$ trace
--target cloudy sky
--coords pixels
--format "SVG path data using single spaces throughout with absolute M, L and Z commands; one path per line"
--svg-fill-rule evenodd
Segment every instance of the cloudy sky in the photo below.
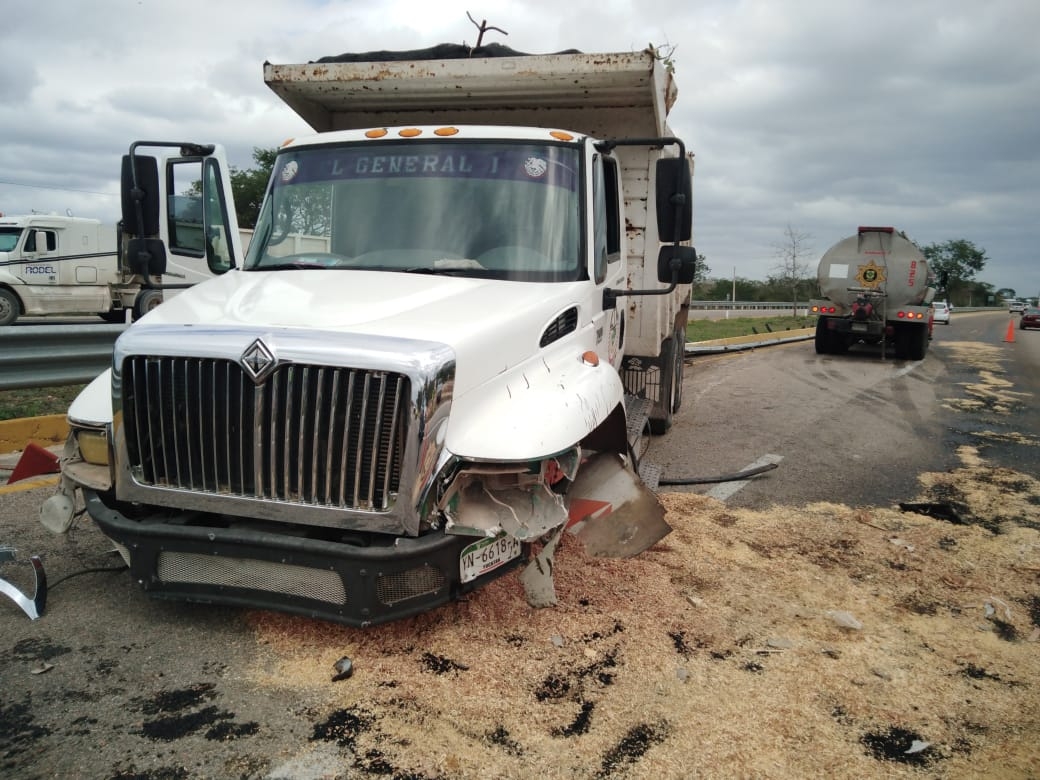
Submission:
M 1026 295 L 1040 295 L 1040 7 L 1038 0 L 600 0 L 502 2 L 384 0 L 8 0 L 0 41 L 4 61 L 0 92 L 5 117 L 0 134 L 0 213 L 70 212 L 114 222 L 118 215 L 118 161 L 133 139 L 222 142 L 238 168 L 253 168 L 252 148 L 271 148 L 309 128 L 263 84 L 262 63 L 302 63 L 330 54 L 475 42 L 476 32 L 465 13 L 507 31 L 485 37 L 531 54 L 575 48 L 588 52 L 632 51 L 652 44 L 672 49 L 680 95 L 669 122 L 696 155 L 695 240 L 715 276 L 765 279 L 777 265 L 776 252 L 787 226 L 810 237 L 811 261 L 861 224 L 895 225 L 922 245 L 966 238 L 990 258 L 979 279 Z

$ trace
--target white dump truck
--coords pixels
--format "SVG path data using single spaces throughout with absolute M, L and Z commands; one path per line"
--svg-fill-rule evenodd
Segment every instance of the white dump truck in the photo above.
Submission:
M 163 301 L 163 291 L 147 284 L 122 261 L 119 249 L 120 238 L 118 226 L 104 224 L 96 219 L 56 215 L 33 214 L 0 217 L 0 326 L 12 324 L 22 315 L 72 315 L 95 314 L 110 322 L 125 322 L 128 316 L 141 317 Z M 212 277 L 202 252 L 197 252 L 194 257 L 167 266 L 165 279 L 168 284 L 188 285 Z M 163 279 L 156 279 L 156 284 L 161 286 Z
M 653 53 L 471 56 L 468 48 L 391 58 L 264 66 L 267 83 L 321 133 L 288 142 L 280 149 L 249 250 L 242 255 L 224 156 L 219 146 L 139 141 L 124 162 L 124 202 L 129 254 L 140 272 L 156 277 L 184 239 L 165 230 L 162 193 L 186 191 L 167 182 L 182 164 L 199 183 L 207 254 L 218 278 L 186 290 L 130 327 L 116 343 L 112 368 L 72 403 L 60 491 L 43 506 L 42 522 L 54 531 L 68 529 L 79 490 L 94 521 L 123 554 L 135 581 L 155 597 L 276 609 L 356 625 L 376 624 L 430 610 L 528 562 L 521 576 L 531 604 L 553 604 L 552 554 L 566 528 L 594 555 L 632 556 L 670 532 L 647 469 L 639 476 L 632 442 L 647 428 L 664 433 L 680 403 L 689 289 L 693 276 L 691 156 L 664 121 L 676 94 L 671 72 Z M 169 147 L 160 161 L 140 151 Z
M 883 350 L 892 345 L 899 359 L 921 360 L 925 356 L 932 332 L 932 314 L 931 303 L 936 291 L 925 257 L 915 244 L 893 227 L 859 227 L 857 233 L 838 242 L 826 251 L 819 262 L 817 275 L 822 299 L 810 301 L 810 313 L 818 316 L 814 345 L 818 354 L 844 353 L 855 343 L 881 344 Z

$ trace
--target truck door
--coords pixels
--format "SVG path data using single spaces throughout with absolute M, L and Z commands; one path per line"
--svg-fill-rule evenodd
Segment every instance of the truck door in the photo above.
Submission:
M 60 284 L 60 265 L 58 255 L 58 231 L 31 227 L 25 231 L 25 237 L 22 249 L 22 261 L 17 275 L 26 285 L 41 286 L 51 285 L 56 286 Z
M 607 287 L 620 288 L 626 287 L 624 254 L 621 239 L 621 209 L 620 174 L 617 160 L 611 156 L 597 153 L 593 155 L 592 197 L 593 245 L 592 267 L 589 272 L 596 285 L 596 292 L 602 302 L 602 290 Z M 616 369 L 620 367 L 624 337 L 625 310 L 615 307 L 603 309 L 601 304 L 597 304 L 594 320 L 597 336 L 597 349 Z
M 227 267 L 233 265 L 232 259 L 235 255 L 226 220 L 228 216 L 222 202 L 219 177 L 220 166 L 215 160 L 191 159 L 168 159 L 166 169 L 168 205 L 166 209 L 169 256 L 165 282 L 169 284 L 194 284 L 214 276 L 208 262 L 215 260 Z M 165 292 L 165 297 L 169 297 L 175 290 Z

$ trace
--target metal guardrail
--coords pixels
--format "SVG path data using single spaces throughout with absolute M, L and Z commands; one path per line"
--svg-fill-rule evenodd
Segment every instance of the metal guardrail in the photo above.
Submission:
M 800 302 L 796 305 L 791 302 L 727 301 L 693 300 L 690 305 L 691 309 L 698 310 L 751 310 L 792 311 L 808 316 L 808 303 Z M 983 311 L 1007 311 L 1007 306 L 979 307 L 959 306 L 952 310 L 956 312 Z
M 91 323 L 89 326 L 75 325 L 16 327 L 0 327 L 0 391 L 4 390 L 82 384 L 89 382 L 110 366 L 114 342 L 127 326 L 123 324 L 109 325 Z M 697 309 L 727 309 L 742 308 L 752 310 L 791 310 L 795 308 L 792 303 L 764 302 L 692 301 L 691 307 Z M 957 307 L 953 312 L 986 311 L 1006 311 L 1005 307 Z M 764 341 L 775 342 L 777 337 L 761 334 Z M 686 354 L 693 354 L 696 350 L 688 346 Z
M 796 305 L 790 302 L 730 301 L 695 300 L 691 302 L 691 309 L 702 310 L 759 310 L 782 311 L 802 311 L 807 309 L 808 303 L 800 303 Z
M 111 365 L 114 342 L 127 326 L 96 324 L 86 325 L 67 325 L 0 328 L 0 390 L 46 387 L 89 383 Z

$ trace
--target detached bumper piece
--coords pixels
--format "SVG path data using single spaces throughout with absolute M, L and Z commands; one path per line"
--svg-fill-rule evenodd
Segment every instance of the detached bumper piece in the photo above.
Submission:
M 33 595 L 29 598 L 17 586 L 0 577 L 0 593 L 8 597 L 32 620 L 38 620 L 42 615 L 46 606 L 47 592 L 47 580 L 41 559 L 37 556 L 31 556 L 29 561 L 35 580 Z M 16 557 L 16 551 L 12 548 L 0 545 L 0 564 L 13 561 Z
M 525 562 L 524 554 L 469 582 L 461 582 L 460 559 L 462 552 L 474 539 L 437 533 L 417 538 L 389 537 L 356 544 L 302 535 L 290 535 L 256 526 L 228 527 L 131 519 L 106 505 L 95 492 L 84 490 L 88 512 L 104 534 L 121 547 L 134 580 L 154 598 L 273 610 L 363 627 L 417 615 L 461 597 Z M 314 529 L 296 528 L 301 534 L 321 532 Z

